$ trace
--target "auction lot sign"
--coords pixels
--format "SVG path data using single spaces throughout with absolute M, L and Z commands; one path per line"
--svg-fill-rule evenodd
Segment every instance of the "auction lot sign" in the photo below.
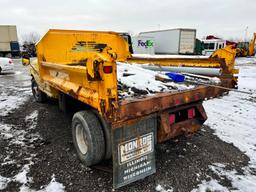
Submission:
M 114 129 L 113 132 L 112 142 L 113 152 L 113 187 L 118 188 L 143 178 L 152 174 L 156 172 L 155 163 L 155 153 L 156 131 L 156 117 L 150 117 L 139 121 L 134 124 Z

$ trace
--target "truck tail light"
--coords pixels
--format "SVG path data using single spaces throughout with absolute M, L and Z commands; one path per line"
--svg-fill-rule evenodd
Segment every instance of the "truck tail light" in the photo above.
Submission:
M 196 114 L 195 113 L 195 108 L 191 108 L 187 110 L 188 118 L 189 119 L 190 119 L 194 118 Z
M 13 62 L 10 58 L 9 63 L 9 64 L 13 64 Z
M 104 73 L 112 73 L 112 66 L 104 66 L 103 69 Z
M 169 117 L 169 122 L 170 124 L 174 124 L 175 122 L 175 114 L 170 114 Z

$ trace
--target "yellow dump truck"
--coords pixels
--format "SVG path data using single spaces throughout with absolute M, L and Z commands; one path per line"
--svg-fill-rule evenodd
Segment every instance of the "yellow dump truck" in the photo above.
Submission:
M 203 100 L 221 95 L 228 91 L 220 86 L 231 87 L 236 86 L 236 80 L 234 66 L 235 50 L 225 50 L 217 52 L 211 58 L 201 59 L 154 59 L 133 58 L 129 49 L 129 45 L 124 37 L 114 32 L 81 31 L 67 30 L 49 30 L 36 45 L 38 58 L 37 62 L 31 62 L 32 90 L 36 102 L 44 102 L 49 97 L 58 99 L 60 110 L 67 111 L 71 107 L 76 108 L 72 121 L 72 128 L 73 140 L 79 159 L 87 166 L 95 165 L 106 159 L 113 158 L 113 185 L 115 189 L 155 173 L 155 145 L 183 134 L 192 134 L 200 128 L 207 118 L 202 104 Z M 173 82 L 167 79 L 161 74 L 142 68 L 144 64 L 155 64 L 160 67 L 171 65 L 175 66 L 179 65 L 203 67 L 208 66 L 214 68 L 221 68 L 218 85 L 208 85 L 204 83 Z

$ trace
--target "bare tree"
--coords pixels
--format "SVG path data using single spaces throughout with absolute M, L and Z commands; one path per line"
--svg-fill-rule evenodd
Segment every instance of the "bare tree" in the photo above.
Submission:
M 30 33 L 22 35 L 23 42 L 27 44 L 34 44 L 38 42 L 40 38 L 40 34 L 36 32 L 30 32 Z

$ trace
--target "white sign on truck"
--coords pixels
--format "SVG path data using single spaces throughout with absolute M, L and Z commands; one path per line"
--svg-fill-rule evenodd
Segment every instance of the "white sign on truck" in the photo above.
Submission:
M 194 29 L 188 29 L 180 28 L 178 29 L 171 29 L 154 31 L 142 32 L 141 31 L 140 35 L 150 36 L 154 38 L 155 46 L 155 53 L 158 54 L 194 54 L 194 50 L 196 41 L 196 30 Z
M 153 133 L 149 133 L 149 134 L 144 135 L 128 141 L 119 144 L 119 150 L 120 156 L 119 163 L 122 164 L 135 159 L 142 156 L 147 154 L 153 151 L 153 144 L 154 146 L 153 137 Z
M 136 54 L 149 54 L 153 55 L 155 53 L 154 46 L 154 39 L 153 37 L 145 36 L 133 36 L 132 39 L 132 43 L 133 53 Z

